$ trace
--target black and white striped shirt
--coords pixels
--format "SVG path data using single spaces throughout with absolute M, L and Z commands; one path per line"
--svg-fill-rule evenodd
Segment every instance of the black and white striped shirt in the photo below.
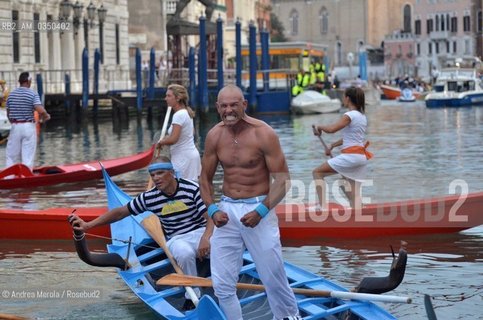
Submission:
M 9 111 L 9 119 L 16 121 L 34 121 L 34 105 L 41 105 L 41 102 L 38 93 L 33 90 L 29 88 L 23 87 L 18 87 L 9 94 L 7 101 L 7 108 Z
M 190 180 L 178 179 L 178 186 L 174 196 L 168 196 L 155 187 L 140 194 L 128 203 L 127 206 L 131 214 L 135 215 L 140 214 L 146 211 L 151 211 L 160 218 L 166 237 L 170 238 L 176 235 L 183 234 L 197 229 L 206 226 L 206 221 L 203 215 L 206 211 L 206 207 L 201 198 L 200 192 L 198 184 Z

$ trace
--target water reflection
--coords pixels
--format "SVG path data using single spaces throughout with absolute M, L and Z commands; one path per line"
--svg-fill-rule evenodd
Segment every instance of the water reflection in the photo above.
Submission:
M 382 306 L 402 319 L 426 319 L 423 301 L 423 294 L 429 294 L 434 298 L 433 303 L 437 313 L 443 319 L 474 319 L 476 315 L 481 314 L 481 298 L 483 291 L 481 267 L 483 260 L 483 227 L 478 227 L 461 233 L 425 236 L 413 236 L 404 238 L 408 243 L 408 259 L 405 278 L 399 287 L 390 293 L 402 296 L 412 296 L 414 301 L 412 305 L 403 305 L 383 304 Z M 396 237 L 385 237 L 381 239 L 342 240 L 328 239 L 321 240 L 319 246 L 304 246 L 303 242 L 284 241 L 284 256 L 287 260 L 315 273 L 323 275 L 348 288 L 357 286 L 364 277 L 371 276 L 384 276 L 388 274 L 392 261 L 390 245 L 397 251 L 401 239 Z

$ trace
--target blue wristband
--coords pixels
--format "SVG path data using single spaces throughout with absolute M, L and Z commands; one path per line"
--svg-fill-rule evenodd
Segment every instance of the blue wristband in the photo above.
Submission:
M 220 211 L 220 210 L 216 204 L 214 203 L 213 203 L 209 205 L 207 210 L 208 212 L 209 217 L 212 218 L 215 213 L 219 211 Z
M 268 214 L 270 210 L 262 203 L 260 203 L 254 210 L 263 218 Z

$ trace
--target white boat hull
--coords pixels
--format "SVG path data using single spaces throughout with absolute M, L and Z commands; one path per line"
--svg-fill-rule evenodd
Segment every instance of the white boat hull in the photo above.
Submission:
M 341 109 L 341 101 L 338 99 L 332 99 L 315 91 L 309 90 L 304 92 L 298 96 L 292 99 L 291 108 L 293 113 L 298 114 L 317 114 L 337 112 Z
M 4 108 L 0 108 L 0 138 L 8 135 L 9 132 L 11 128 L 11 125 L 7 117 L 6 111 Z
M 433 87 L 433 90 L 426 96 L 425 101 L 427 107 L 457 107 L 477 105 L 483 105 L 483 84 L 481 80 L 477 75 L 476 69 L 461 69 L 451 68 L 442 70 L 437 82 Z

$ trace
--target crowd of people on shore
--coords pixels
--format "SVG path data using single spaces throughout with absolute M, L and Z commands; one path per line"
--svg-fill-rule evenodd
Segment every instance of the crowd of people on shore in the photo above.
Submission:
M 415 78 L 406 74 L 403 76 L 398 76 L 391 80 L 386 80 L 382 81 L 382 84 L 393 86 L 402 89 L 408 88 L 420 93 L 432 90 L 431 89 L 431 84 L 428 83 L 419 78 Z M 437 78 L 437 75 L 432 82 L 435 83 Z

